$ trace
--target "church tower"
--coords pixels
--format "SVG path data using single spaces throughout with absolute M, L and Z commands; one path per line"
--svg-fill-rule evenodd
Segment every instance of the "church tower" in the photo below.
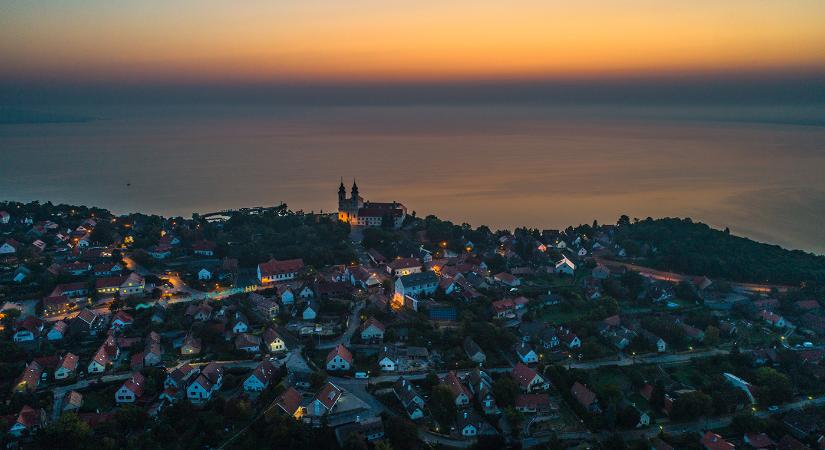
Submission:
M 344 210 L 346 207 L 346 191 L 342 178 L 341 180 L 338 192 L 338 207 L 339 211 Z

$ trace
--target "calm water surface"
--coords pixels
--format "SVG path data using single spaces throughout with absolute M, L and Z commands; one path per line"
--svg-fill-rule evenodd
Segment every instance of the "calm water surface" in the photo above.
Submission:
M 356 177 L 363 197 L 380 201 L 401 201 L 420 215 L 433 214 L 459 222 L 502 228 L 524 225 L 552 229 L 590 221 L 613 222 L 623 213 L 632 217 L 687 216 L 760 240 L 825 253 L 825 115 L 821 108 L 704 108 L 526 107 L 467 106 L 463 107 L 324 107 L 302 108 L 219 107 L 113 108 L 87 111 L 100 119 L 85 123 L 0 125 L 0 199 L 28 201 L 34 199 L 103 206 L 118 212 L 137 211 L 188 216 L 196 212 L 287 202 L 294 209 L 331 211 L 335 206 L 339 176 L 348 184 Z

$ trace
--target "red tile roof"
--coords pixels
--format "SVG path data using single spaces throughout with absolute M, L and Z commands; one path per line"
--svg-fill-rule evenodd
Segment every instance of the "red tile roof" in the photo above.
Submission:
M 576 381 L 571 388 L 571 393 L 581 405 L 587 408 L 597 400 L 595 392 L 594 393 L 584 385 Z
M 292 273 L 300 271 L 304 267 L 304 263 L 302 259 L 281 260 L 283 261 L 272 259 L 269 262 L 259 264 L 259 268 L 263 277 L 270 277 L 274 275 Z
M 341 344 L 339 344 L 329 352 L 326 358 L 326 363 L 328 363 L 337 355 L 352 365 L 353 360 L 353 356 L 351 352 L 347 348 Z

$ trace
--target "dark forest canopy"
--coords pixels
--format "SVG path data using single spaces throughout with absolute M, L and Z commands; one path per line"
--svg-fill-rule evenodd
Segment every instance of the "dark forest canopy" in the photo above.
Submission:
M 690 219 L 671 218 L 655 219 L 648 218 L 637 222 L 621 221 L 614 240 L 632 257 L 638 257 L 637 263 L 659 269 L 726 279 L 733 281 L 796 285 L 806 282 L 825 283 L 825 256 L 819 256 L 799 250 L 786 250 L 779 246 L 757 242 L 750 239 L 733 235 L 727 230 L 718 230 Z

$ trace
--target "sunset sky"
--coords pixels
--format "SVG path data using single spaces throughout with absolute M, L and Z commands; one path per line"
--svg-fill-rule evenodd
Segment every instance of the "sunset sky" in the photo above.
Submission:
M 254 83 L 444 81 L 467 80 L 584 79 L 679 74 L 825 72 L 825 2 L 816 0 L 756 1 L 752 0 L 696 1 L 628 0 L 620 1 L 465 1 L 421 0 L 414 2 L 327 0 L 220 2 L 216 1 L 84 1 L 4 2 L 0 9 L 0 79 L 133 84 L 164 82 L 237 82 Z

